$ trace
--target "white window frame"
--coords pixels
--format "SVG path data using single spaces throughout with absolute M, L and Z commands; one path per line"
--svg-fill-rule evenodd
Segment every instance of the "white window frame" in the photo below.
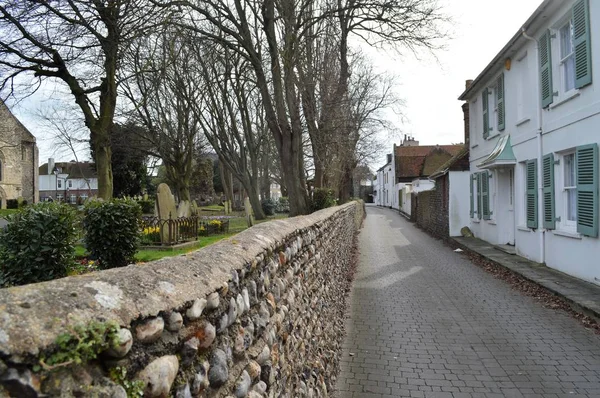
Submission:
M 72 188 L 73 184 L 72 185 L 72 180 L 68 180 L 68 187 L 71 188 Z
M 77 200 L 77 196 L 74 194 L 70 194 L 69 199 L 69 203 L 74 204 L 76 204 Z
M 559 64 L 561 83 L 560 87 L 562 92 L 567 93 L 575 89 L 575 52 L 573 40 L 573 22 L 571 17 L 558 29 L 557 36 L 558 34 L 559 60 Z M 571 47 L 570 52 L 563 57 L 563 40 L 562 33 L 564 28 L 567 28 L 569 32 L 570 46 Z M 567 75 L 567 71 L 566 66 L 568 63 L 572 64 L 572 87 L 568 88 L 567 86 L 569 79 Z
M 59 178 L 57 178 L 57 189 L 62 189 L 62 180 Z
M 471 180 L 473 196 L 473 215 L 472 220 L 476 222 L 480 222 L 478 215 L 479 215 L 479 211 L 478 190 L 479 189 L 477 176 L 477 172 L 472 174 L 471 175 Z
M 559 229 L 566 232 L 573 233 L 577 233 L 577 215 L 576 204 L 577 198 L 576 191 L 577 193 L 576 171 L 577 165 L 576 161 L 575 150 L 573 149 L 560 153 L 560 186 L 562 209 L 560 216 Z M 575 220 L 568 220 L 568 214 L 569 211 L 568 206 L 568 196 L 571 189 L 575 192 Z M 566 170 L 567 164 L 566 160 L 567 156 L 573 156 L 573 160 L 572 164 L 573 168 L 573 185 L 567 186 Z
M 575 88 L 575 76 L 573 76 L 573 88 L 566 90 L 565 66 L 566 62 L 573 62 L 573 73 L 575 73 L 574 56 L 574 44 L 571 42 L 572 49 L 572 52 L 564 57 L 562 55 L 561 31 L 567 24 L 571 24 L 571 35 L 573 35 L 572 16 L 570 10 L 566 15 L 557 22 L 551 29 L 551 43 L 552 63 L 553 89 L 555 94 L 553 103 L 549 106 L 554 107 L 559 105 L 577 94 L 579 90 Z M 571 36 L 571 41 L 574 38 Z
M 59 193 L 57 195 L 57 199 L 58 201 L 62 201 L 63 199 L 63 194 Z

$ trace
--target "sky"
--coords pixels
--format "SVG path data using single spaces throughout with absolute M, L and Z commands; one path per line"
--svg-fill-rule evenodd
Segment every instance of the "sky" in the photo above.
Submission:
M 400 55 L 386 51 L 362 48 L 369 55 L 378 71 L 391 73 L 397 76 L 396 94 L 403 100 L 402 116 L 390 113 L 389 117 L 401 134 L 394 137 L 383 137 L 390 147 L 369 165 L 374 171 L 385 163 L 385 154 L 392 152 L 392 142 L 399 144 L 401 135 L 407 134 L 419 141 L 421 145 L 447 144 L 464 142 L 463 116 L 459 96 L 465 89 L 465 80 L 475 78 L 519 29 L 540 4 L 542 0 L 439 0 L 444 12 L 452 18 L 452 23 L 448 28 L 451 37 L 445 41 L 445 49 L 436 52 L 434 56 L 424 53 L 416 57 L 410 52 Z M 68 152 L 57 147 L 47 129 L 35 115 L 40 107 L 47 106 L 48 102 L 44 97 L 49 91 L 44 91 L 12 108 L 13 112 L 37 138 L 40 152 L 40 164 L 45 163 L 50 156 L 60 161 L 68 161 L 74 157 Z M 72 103 L 72 97 L 66 99 Z

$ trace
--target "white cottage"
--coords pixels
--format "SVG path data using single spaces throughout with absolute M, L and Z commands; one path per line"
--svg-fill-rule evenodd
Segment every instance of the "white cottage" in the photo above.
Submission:
M 476 236 L 493 244 L 514 245 L 517 254 L 588 281 L 594 282 L 600 280 L 598 261 L 600 257 L 598 180 L 599 176 L 598 147 L 600 140 L 600 47 L 592 48 L 591 42 L 600 43 L 600 1 L 576 0 L 545 0 L 493 60 L 469 86 L 459 98 L 468 102 L 470 117 L 470 157 L 471 185 L 470 206 L 471 228 Z

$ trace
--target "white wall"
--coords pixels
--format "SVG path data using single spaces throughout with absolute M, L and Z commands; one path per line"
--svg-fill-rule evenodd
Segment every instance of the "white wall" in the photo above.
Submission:
M 417 193 L 431 190 L 435 188 L 435 182 L 427 179 L 415 179 L 417 180 L 413 180 L 412 185 L 413 192 Z
M 98 182 L 97 178 L 86 179 L 80 178 L 69 178 L 67 181 L 67 188 L 70 189 L 77 190 L 98 189 Z M 69 181 L 72 184 L 69 187 Z
M 449 171 L 449 232 L 450 236 L 461 236 L 460 230 L 464 227 L 470 225 L 470 214 L 469 189 L 470 173 L 467 171 Z
M 62 186 L 57 188 L 57 176 L 53 174 L 50 175 L 39 175 L 39 191 L 56 191 L 56 190 L 60 191 L 65 189 L 65 181 L 68 176 L 67 174 L 58 174 L 58 179 Z
M 401 209 L 400 210 L 406 214 L 410 216 L 411 215 L 412 193 L 413 192 L 411 184 L 405 184 L 403 188 L 402 187 L 403 194 L 403 198 L 404 198 Z

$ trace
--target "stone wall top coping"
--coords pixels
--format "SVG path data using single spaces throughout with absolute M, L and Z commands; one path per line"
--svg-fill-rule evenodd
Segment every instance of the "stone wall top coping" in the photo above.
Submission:
M 217 290 L 231 279 L 232 270 L 244 267 L 267 249 L 275 249 L 298 231 L 317 226 L 336 213 L 350 210 L 354 206 L 354 202 L 340 206 L 319 211 L 309 215 L 271 221 L 259 224 L 236 235 L 199 250 L 181 256 L 166 258 L 151 262 L 18 287 L 0 289 L 0 356 L 22 357 L 39 355 L 40 351 L 50 346 L 59 334 L 65 332 L 69 325 L 85 324 L 93 320 L 113 320 L 126 327 L 138 319 L 157 315 L 161 312 L 182 308 L 197 298 L 201 298 Z

